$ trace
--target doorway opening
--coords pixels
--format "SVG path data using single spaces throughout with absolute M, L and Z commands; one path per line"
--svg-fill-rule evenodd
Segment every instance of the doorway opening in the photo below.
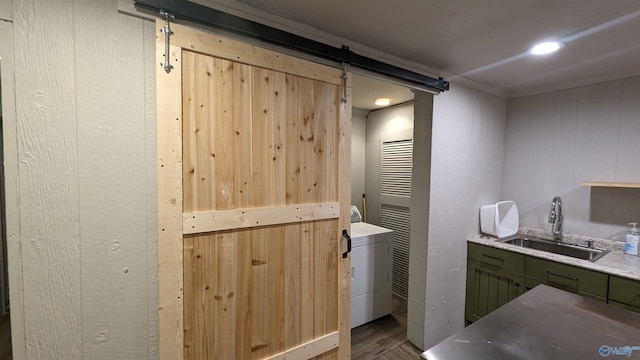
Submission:
M 414 93 L 404 86 L 358 74 L 353 74 L 352 89 L 352 203 L 359 211 L 363 222 L 393 230 L 392 255 L 392 270 L 388 277 L 392 291 L 392 300 L 389 314 L 352 329 L 352 359 L 372 359 L 384 355 L 402 359 L 405 354 L 420 354 L 420 350 L 408 341 L 407 316 L 410 293 L 409 259 L 410 255 L 412 167 L 413 161 Z M 353 283 L 363 278 L 354 267 L 359 266 L 360 262 L 354 264 L 357 248 L 353 248 L 352 267 L 357 276 L 352 275 L 352 306 L 363 302 L 354 299 L 353 289 L 362 287 Z M 367 263 L 373 276 L 379 276 L 380 259 L 387 259 L 371 251 L 372 259 Z M 387 98 L 391 100 L 389 105 L 381 106 L 374 105 L 377 98 Z M 378 312 L 375 297 L 369 301 L 373 311 Z M 373 284 L 382 283 L 377 279 L 367 279 Z M 356 232 L 352 223 L 352 237 Z

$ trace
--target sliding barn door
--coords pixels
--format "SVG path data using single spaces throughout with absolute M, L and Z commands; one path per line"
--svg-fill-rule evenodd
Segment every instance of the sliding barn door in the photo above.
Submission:
M 350 167 L 350 126 L 351 104 L 341 100 L 350 98 L 350 87 L 341 80 L 343 71 L 177 25 L 172 25 L 170 61 L 174 68 L 168 73 L 160 67 L 157 73 L 158 117 L 160 342 L 160 359 L 344 359 L 350 357 L 349 308 L 349 257 L 342 257 L 348 245 L 341 231 L 349 231 Z M 164 62 L 164 37 L 158 30 L 157 61 Z

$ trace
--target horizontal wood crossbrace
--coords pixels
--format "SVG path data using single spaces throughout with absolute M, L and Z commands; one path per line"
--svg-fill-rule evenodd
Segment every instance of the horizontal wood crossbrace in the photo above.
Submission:
M 265 358 L 265 360 L 274 360 L 297 359 L 310 359 L 333 349 L 338 348 L 339 344 L 339 332 L 336 331 L 295 347 L 275 355 Z
M 307 204 L 240 209 L 220 210 L 201 212 L 183 213 L 183 228 L 184 234 L 193 234 L 234 229 L 293 223 L 308 221 L 339 218 L 340 214 L 340 205 L 336 202 L 331 203 Z

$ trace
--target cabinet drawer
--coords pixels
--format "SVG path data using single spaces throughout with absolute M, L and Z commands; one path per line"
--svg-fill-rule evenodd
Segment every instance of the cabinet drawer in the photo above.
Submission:
M 599 297 L 606 298 L 608 286 L 608 275 L 590 270 L 534 257 L 526 256 L 525 275 L 541 280 L 547 285 L 573 292 L 578 292 L 592 294 Z
M 527 276 L 526 275 L 524 281 L 525 287 L 525 291 L 529 291 L 538 285 L 543 284 L 569 291 L 574 293 L 603 303 L 607 303 L 607 298 L 605 297 L 595 295 L 590 293 L 584 292 L 579 291 L 574 289 L 564 288 L 552 283 L 548 283 L 540 279 L 535 278 Z
M 470 259 L 478 262 L 481 266 L 498 270 L 507 270 L 519 273 L 524 273 L 525 257 L 524 255 L 491 247 L 473 243 L 468 243 L 468 259 Z
M 612 275 L 610 276 L 609 293 L 609 298 L 618 302 L 636 307 L 640 307 L 640 281 L 636 281 Z

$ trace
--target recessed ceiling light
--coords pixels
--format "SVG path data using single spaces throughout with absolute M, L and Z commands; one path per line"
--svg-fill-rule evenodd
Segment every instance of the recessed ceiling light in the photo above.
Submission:
M 386 98 L 379 98 L 375 100 L 375 105 L 380 106 L 386 106 L 390 104 L 390 99 Z
M 537 44 L 530 49 L 529 52 L 530 53 L 534 55 L 543 55 L 551 53 L 556 51 L 562 47 L 564 45 L 560 42 L 545 42 Z

